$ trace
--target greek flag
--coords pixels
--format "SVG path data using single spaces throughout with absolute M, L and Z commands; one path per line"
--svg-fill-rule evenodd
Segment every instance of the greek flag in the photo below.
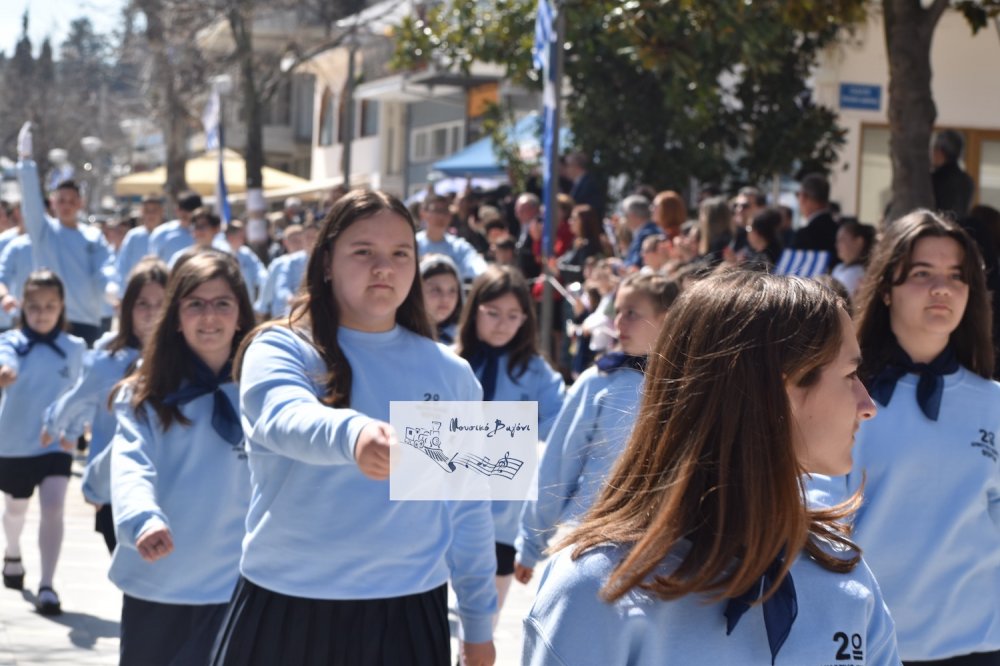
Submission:
M 556 70 L 556 32 L 554 24 L 554 12 L 548 0 L 539 0 L 536 18 L 534 41 L 532 51 L 534 68 L 541 70 L 544 78 L 543 95 L 543 136 L 542 147 L 544 224 L 543 229 L 542 248 L 543 256 L 549 257 L 552 247 L 552 229 L 555 216 L 555 202 L 551 200 L 549 183 L 551 178 L 558 178 L 555 165 L 549 164 L 549 157 L 552 153 L 553 142 L 558 141 L 554 129 L 558 111 L 556 100 L 556 90 L 559 74 Z
M 549 64 L 549 47 L 555 40 L 552 8 L 547 0 L 539 0 L 535 26 L 534 41 L 532 51 L 533 63 L 536 70 L 547 71 Z
M 221 102 L 218 90 L 213 90 L 202 117 L 205 134 L 205 151 L 218 150 L 218 177 L 216 187 L 216 193 L 217 209 L 223 225 L 228 225 L 232 217 L 224 175 L 224 138 L 221 117 Z
M 826 273 L 829 263 L 830 253 L 826 251 L 787 249 L 782 252 L 774 272 L 779 275 L 791 275 L 808 278 L 814 278 Z

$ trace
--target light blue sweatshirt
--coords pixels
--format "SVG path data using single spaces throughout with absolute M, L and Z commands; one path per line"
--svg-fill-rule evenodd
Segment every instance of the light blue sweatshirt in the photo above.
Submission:
M 428 239 L 426 231 L 422 230 L 416 234 L 416 239 L 419 257 L 422 257 L 432 253 L 443 254 L 450 257 L 455 263 L 464 281 L 471 281 L 486 270 L 487 264 L 483 256 L 469 243 L 463 238 L 446 233 L 441 241 L 434 242 Z
M 761 604 L 751 607 L 728 636 L 724 602 L 708 603 L 706 595 L 690 595 L 667 603 L 636 587 L 615 603 L 606 603 L 597 596 L 615 567 L 628 552 L 622 547 L 611 545 L 594 548 L 573 562 L 570 548 L 555 554 L 544 570 L 534 603 L 525 621 L 522 666 L 580 666 L 584 665 L 653 666 L 698 664 L 708 666 L 771 666 L 772 660 Z M 891 619 L 873 575 L 862 561 L 852 573 L 841 574 L 828 571 L 803 554 L 794 562 L 790 570 L 797 595 L 798 614 L 774 663 L 778 666 L 898 666 L 900 662 Z M 681 548 L 665 559 L 656 573 L 667 574 L 680 563 Z
M 155 255 L 165 263 L 169 263 L 175 254 L 188 248 L 195 242 L 189 226 L 182 226 L 180 220 L 176 219 L 160 225 L 151 232 L 148 243 L 148 254 Z
M 286 316 L 290 311 L 290 298 L 297 292 L 306 268 L 307 258 L 307 253 L 304 250 L 278 257 L 270 264 L 266 278 L 255 303 L 255 310 L 260 314 L 275 318 Z
M 514 379 L 508 372 L 509 355 L 505 354 L 499 358 L 496 385 L 493 401 L 537 401 L 538 419 L 538 431 L 540 440 L 546 439 L 562 407 L 565 394 L 565 384 L 561 375 L 553 369 L 542 357 L 537 355 L 532 358 L 523 374 Z M 523 501 L 496 500 L 492 502 L 492 511 L 497 543 L 513 546 L 518 533 L 519 518 L 524 504 Z M 481 382 L 483 377 L 476 376 Z
M 633 428 L 641 394 L 644 375 L 635 369 L 620 368 L 605 374 L 595 366 L 584 372 L 573 385 L 548 437 L 538 468 L 538 502 L 525 502 L 521 515 L 516 545 L 519 563 L 533 569 L 544 556 L 544 551 L 559 524 L 577 521 L 591 506 L 600 492 L 611 469 L 624 449 Z
M 2 261 L 3 252 L 9 244 L 21 234 L 20 230 L 15 227 L 0 233 L 0 265 Z M 14 326 L 15 322 L 15 316 L 0 309 L 0 331 L 8 329 Z M 18 293 L 12 290 L 14 289 L 8 285 L 14 295 L 19 298 Z M 2 271 L 2 266 L 0 266 L 0 271 Z M 0 282 L 4 282 L 1 278 Z
M 81 224 L 75 229 L 64 227 L 58 220 L 47 216 L 42 199 L 36 165 L 31 159 L 18 162 L 17 168 L 22 194 L 22 215 L 26 231 L 32 240 L 33 265 L 35 269 L 49 268 L 62 279 L 66 293 L 66 315 L 69 322 L 100 326 L 106 285 L 108 281 L 103 269 L 108 260 L 109 249 L 100 231 L 88 225 Z
M 229 601 L 238 579 L 241 542 L 245 532 L 245 518 L 250 499 L 250 476 L 243 445 L 233 446 L 219 436 L 211 426 L 214 396 L 205 394 L 180 408 L 191 424 L 175 423 L 165 432 L 152 408 L 134 409 L 130 406 L 131 390 L 122 390 L 116 398 L 114 411 L 119 425 L 111 444 L 112 503 L 118 547 L 113 554 L 109 577 L 125 594 L 148 601 L 170 604 L 221 604 Z M 151 564 L 143 560 L 136 549 L 136 539 L 149 529 L 165 525 L 171 532 L 175 551 Z M 237 387 L 229 382 L 222 389 L 235 408 L 237 397 Z
M 65 354 L 65 358 L 43 343 L 38 343 L 24 356 L 18 356 L 16 349 L 27 340 L 20 329 L 12 329 L 0 335 L 0 366 L 12 367 L 17 373 L 17 380 L 1 392 L 0 404 L 0 457 L 29 457 L 62 451 L 57 439 L 44 448 L 41 444 L 42 416 L 46 408 L 75 383 L 82 369 L 86 346 L 83 340 L 63 332 L 56 339 L 55 343 Z
M 811 497 L 825 491 L 833 502 L 855 491 L 866 473 L 864 505 L 856 515 L 854 539 L 861 546 L 881 586 L 896 623 L 900 653 L 905 660 L 927 661 L 974 653 L 1000 650 L 1000 467 L 996 436 L 1000 431 L 1000 385 L 962 368 L 946 377 L 938 421 L 929 421 L 920 409 L 916 399 L 917 375 L 906 375 L 898 381 L 889 405 L 880 407 L 877 418 L 861 423 L 854 450 L 854 466 L 851 475 L 828 480 L 839 484 L 840 492 L 820 487 L 811 487 Z
M 98 504 L 110 503 L 110 459 L 102 456 L 105 465 L 95 464 L 95 460 L 105 449 L 115 433 L 117 422 L 107 402 L 112 389 L 139 357 L 140 353 L 138 349 L 127 347 L 114 354 L 104 351 L 95 351 L 90 353 L 81 376 L 74 386 L 48 407 L 43 420 L 45 429 L 54 437 L 64 436 L 67 440 L 73 441 L 83 434 L 85 423 L 91 423 L 91 437 L 88 453 L 88 462 L 83 477 L 83 492 L 87 499 Z
M 135 265 L 149 253 L 149 241 L 151 233 L 144 225 L 140 224 L 128 231 L 117 254 L 115 266 L 120 293 L 123 294 L 128 282 L 128 278 Z
M 429 591 L 450 580 L 457 594 L 465 641 L 478 642 L 490 640 L 492 615 L 496 610 L 494 535 L 487 501 L 389 501 L 389 482 L 365 478 L 355 462 L 354 447 L 361 430 L 374 420 L 388 421 L 390 401 L 421 401 L 427 393 L 438 394 L 441 400 L 481 400 L 481 390 L 466 362 L 443 346 L 398 326 L 385 333 L 365 333 L 341 327 L 337 339 L 352 368 L 351 408 L 330 408 L 320 402 L 327 367 L 303 333 L 276 326 L 263 332 L 249 346 L 242 365 L 241 409 L 254 484 L 241 565 L 242 574 L 257 585 L 287 595 L 320 599 L 363 599 L 396 597 Z
M 30 237 L 26 234 L 17 237 L 10 241 L 0 254 L 0 283 L 3 283 L 19 302 L 23 299 L 23 288 L 26 281 L 33 269 L 33 257 Z M 5 328 L 10 328 L 14 326 L 20 314 L 20 307 L 8 314 L 2 311 L 5 318 Z
M 240 246 L 234 255 L 238 263 L 252 302 L 255 302 L 265 283 L 267 278 L 267 269 L 257 255 L 249 248 L 245 246 Z M 227 245 L 231 254 L 233 249 Z

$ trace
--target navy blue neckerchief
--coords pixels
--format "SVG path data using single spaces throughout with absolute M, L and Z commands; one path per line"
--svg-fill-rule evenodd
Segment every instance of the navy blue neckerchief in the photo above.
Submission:
M 495 394 L 499 368 L 499 359 L 509 351 L 509 346 L 498 348 L 483 343 L 481 348 L 472 359 L 470 364 L 481 383 L 485 401 L 493 401 Z
M 25 336 L 26 340 L 15 348 L 17 355 L 21 357 L 25 356 L 33 349 L 36 344 L 43 344 L 51 348 L 62 358 L 66 358 L 66 353 L 55 343 L 61 333 L 60 327 L 54 327 L 48 334 L 42 335 L 31 328 L 25 323 L 21 328 L 21 332 Z
M 596 363 L 598 369 L 606 373 L 621 368 L 630 368 L 645 374 L 647 365 L 648 357 L 644 355 L 640 356 L 627 354 L 626 352 L 609 352 L 603 355 Z
M 445 326 L 439 326 L 437 330 L 438 340 L 440 342 L 447 345 L 450 345 L 454 343 L 454 338 L 448 331 L 449 327 Z
M 191 371 L 188 376 L 189 382 L 164 398 L 164 405 L 180 407 L 204 395 L 214 394 L 214 400 L 211 424 L 217 434 L 232 445 L 238 445 L 243 440 L 243 432 L 237 413 L 222 389 L 222 385 L 231 382 L 231 362 L 227 362 L 218 375 L 214 374 L 208 366 L 195 354 L 191 354 Z
M 917 402 L 922 412 L 930 421 L 937 421 L 943 396 L 944 382 L 943 376 L 956 372 L 960 366 L 952 347 L 948 345 L 938 356 L 929 363 L 914 363 L 907 353 L 894 341 L 887 363 L 873 380 L 869 389 L 871 397 L 883 406 L 888 406 L 892 397 L 898 380 L 905 375 L 911 373 L 919 376 L 917 388 Z
M 764 602 L 762 609 L 773 665 L 780 650 L 787 638 L 797 615 L 797 596 L 790 571 L 784 578 L 773 596 Z M 727 620 L 727 635 L 731 634 L 744 614 L 751 608 L 751 604 L 758 599 L 773 586 L 783 564 L 783 556 L 778 556 L 761 577 L 751 588 L 741 595 L 729 600 L 724 613 Z

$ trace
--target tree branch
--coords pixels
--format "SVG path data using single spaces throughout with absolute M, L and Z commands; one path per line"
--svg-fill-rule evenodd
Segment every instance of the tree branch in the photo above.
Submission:
M 951 0 L 934 0 L 933 4 L 926 10 L 927 14 L 927 18 L 930 22 L 931 30 L 937 23 L 943 14 L 951 5 Z

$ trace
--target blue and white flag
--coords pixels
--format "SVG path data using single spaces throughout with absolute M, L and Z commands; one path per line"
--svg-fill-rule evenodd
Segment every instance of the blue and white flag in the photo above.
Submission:
M 774 271 L 777 275 L 791 275 L 808 278 L 815 278 L 826 273 L 829 265 L 830 253 L 826 251 L 793 249 L 785 249 L 779 259 Z
M 218 151 L 218 177 L 216 187 L 216 193 L 217 209 L 223 225 L 228 225 L 232 217 L 224 174 L 224 141 L 223 128 L 221 120 L 221 99 L 217 90 L 213 90 L 211 94 L 202 117 L 205 134 L 205 147 L 206 151 L 214 149 Z
M 532 51 L 533 64 L 536 70 L 547 71 L 549 63 L 549 47 L 555 40 L 554 15 L 548 0 L 539 0 L 536 18 L 534 40 Z
M 536 18 L 534 41 L 532 50 L 534 67 L 543 72 L 543 134 L 542 149 L 544 217 L 542 245 L 543 257 L 549 257 L 552 251 L 553 229 L 556 211 L 555 201 L 551 198 L 550 181 L 558 178 L 557 164 L 550 164 L 550 157 L 553 153 L 553 143 L 558 141 L 555 129 L 558 111 L 556 92 L 559 79 L 556 29 L 554 23 L 555 14 L 548 0 L 539 0 Z M 556 154 L 558 154 L 558 144 L 556 144 Z

